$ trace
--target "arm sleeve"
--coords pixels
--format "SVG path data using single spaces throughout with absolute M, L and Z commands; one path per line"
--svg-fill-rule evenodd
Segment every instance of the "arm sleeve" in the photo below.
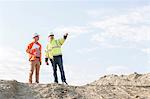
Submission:
M 31 51 L 31 46 L 33 45 L 29 44 L 26 49 L 26 51 L 28 54 L 32 54 Z
M 42 46 L 40 44 L 40 54 L 41 52 L 40 57 L 40 63 L 41 61 L 40 66 L 42 63 Z
M 48 58 L 48 46 L 47 44 L 45 51 L 45 58 Z
M 65 40 L 64 38 L 60 38 L 59 40 L 58 38 L 58 42 L 60 45 L 64 45 L 62 44 L 66 41 Z

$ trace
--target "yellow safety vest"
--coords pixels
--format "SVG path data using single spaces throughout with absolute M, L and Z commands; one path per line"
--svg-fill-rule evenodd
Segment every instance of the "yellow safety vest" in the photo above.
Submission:
M 65 40 L 66 39 L 62 38 L 57 40 L 54 39 L 48 43 L 46 47 L 45 54 L 46 58 L 48 58 L 53 59 L 53 55 L 54 56 L 62 55 L 61 48 L 61 47 L 63 44 Z

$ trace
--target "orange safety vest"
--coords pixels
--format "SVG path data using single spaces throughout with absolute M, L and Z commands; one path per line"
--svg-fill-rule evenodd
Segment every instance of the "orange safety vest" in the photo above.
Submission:
M 40 53 L 40 57 L 36 57 L 34 54 L 36 51 L 36 49 L 32 49 L 33 46 L 35 42 L 30 42 L 32 43 L 28 44 L 26 51 L 29 55 L 29 61 L 36 60 L 34 59 L 39 58 L 40 60 L 41 63 L 41 55 Z M 39 48 L 41 54 L 41 48 L 42 50 L 41 46 L 42 45 L 38 42 L 36 43 L 39 47 Z M 30 52 L 27 51 L 30 50 Z

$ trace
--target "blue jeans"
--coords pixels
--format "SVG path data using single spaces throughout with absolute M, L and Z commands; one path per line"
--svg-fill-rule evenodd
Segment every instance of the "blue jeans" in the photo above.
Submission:
M 63 62 L 62 55 L 58 55 L 60 56 L 54 56 L 52 61 L 51 59 L 52 66 L 53 68 L 54 82 L 58 83 L 57 70 L 57 64 L 58 66 L 60 71 L 61 77 L 62 82 L 66 82 L 65 74 L 63 66 Z

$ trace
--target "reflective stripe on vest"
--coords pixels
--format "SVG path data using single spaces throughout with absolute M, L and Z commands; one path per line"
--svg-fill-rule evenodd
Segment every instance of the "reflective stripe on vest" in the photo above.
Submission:
M 52 47 L 52 49 L 55 48 L 62 48 L 59 46 L 56 46 Z
M 61 45 L 60 47 L 57 41 L 58 40 L 55 40 L 56 46 L 52 47 L 52 49 L 55 48 L 61 48 Z

